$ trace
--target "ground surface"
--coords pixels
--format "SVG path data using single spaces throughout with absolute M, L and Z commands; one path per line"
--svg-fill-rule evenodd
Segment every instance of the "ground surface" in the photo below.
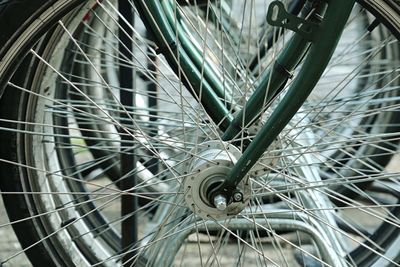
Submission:
M 14 257 L 17 253 L 21 252 L 21 248 L 17 239 L 13 231 L 12 230 L 11 226 L 7 225 L 9 222 L 7 215 L 4 208 L 2 199 L 0 196 L 0 263 L 7 259 L 12 258 L 3 264 L 5 265 L 0 265 L 2 267 L 26 267 L 31 266 L 27 258 L 24 253 L 22 253 Z M 395 160 L 394 159 L 388 167 L 389 171 L 400 171 L 400 156 L 398 155 Z

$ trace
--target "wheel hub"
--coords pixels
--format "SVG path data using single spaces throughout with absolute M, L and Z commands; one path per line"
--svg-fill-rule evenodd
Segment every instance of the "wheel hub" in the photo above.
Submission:
M 192 154 L 197 156 L 187 164 L 187 169 L 189 174 L 184 184 L 185 190 L 185 200 L 189 208 L 197 215 L 205 219 L 215 218 L 219 220 L 228 218 L 241 212 L 249 201 L 250 191 L 249 179 L 246 177 L 237 187 L 238 191 L 236 195 L 241 194 L 242 198 L 238 198 L 226 201 L 226 207 L 222 208 L 223 204 L 219 198 L 219 205 L 215 205 L 215 200 L 211 198 L 209 192 L 224 181 L 233 166 L 241 156 L 239 149 L 232 145 L 221 141 L 209 141 L 200 145 L 192 150 Z

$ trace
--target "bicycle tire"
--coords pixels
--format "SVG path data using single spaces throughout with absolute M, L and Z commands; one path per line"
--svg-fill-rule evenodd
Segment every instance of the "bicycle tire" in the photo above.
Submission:
M 29 149 L 29 140 L 34 134 L 26 133 L 27 139 L 24 138 L 24 133 L 11 130 L 20 123 L 18 123 L 30 106 L 36 103 L 28 101 L 29 95 L 24 93 L 23 87 L 36 82 L 37 69 L 31 67 L 44 66 L 39 64 L 41 59 L 36 55 L 43 54 L 52 49 L 52 45 L 57 45 L 56 41 L 55 43 L 57 30 L 53 31 L 55 22 L 64 17 L 65 25 L 68 25 L 68 14 L 84 14 L 72 8 L 83 2 L 81 1 L 64 1 L 70 3 L 65 8 L 51 7 L 54 10 L 59 10 L 60 12 L 56 14 L 50 14 L 49 17 L 43 20 L 48 23 L 35 28 L 31 27 L 39 20 L 42 20 L 45 13 L 54 2 L 55 6 L 63 1 L 55 1 L 50 3 L 45 1 L 36 1 L 34 6 L 27 3 L 29 1 L 9 1 L 10 5 L 6 6 L 2 11 L 6 15 L 0 17 L 0 25 L 7 25 L 5 22 L 13 21 L 16 25 L 12 25 L 6 33 L 0 26 L 0 32 L 5 33 L 4 37 L 0 43 L 3 48 L 0 52 L 0 58 L 3 58 L 11 52 L 15 52 L 12 62 L 6 61 L 0 64 L 2 75 L 0 78 L 0 83 L 5 90 L 0 102 L 0 106 L 2 119 L 1 124 L 2 130 L 0 136 L 1 142 L 6 148 L 1 150 L 0 177 L 9 177 L 12 172 L 11 179 L 1 179 L 1 188 L 3 192 L 21 192 L 21 190 L 25 190 L 29 191 L 29 178 L 23 176 L 31 172 L 32 168 L 27 168 L 25 158 L 27 156 L 24 149 Z M 84 247 L 85 242 L 80 243 L 75 240 L 73 243 L 76 247 L 71 249 L 76 251 L 73 257 L 71 251 L 63 248 L 62 242 L 45 230 L 46 224 L 51 222 L 41 218 L 31 217 L 42 213 L 34 207 L 39 201 L 32 196 L 24 195 L 2 194 L 10 217 L 12 222 L 27 218 L 29 219 L 17 224 L 13 224 L 22 244 L 26 248 L 39 241 L 39 243 L 26 251 L 33 264 L 40 266 L 44 264 L 72 266 L 77 263 L 89 265 L 101 263 L 106 264 L 107 258 L 98 259 L 96 254 L 91 251 L 91 247 Z M 67 141 L 58 140 L 58 144 L 62 144 L 66 145 L 71 144 L 72 133 L 68 130 L 64 131 L 69 122 L 55 122 L 54 132 L 58 134 L 54 138 L 66 138 Z M 389 13 L 393 15 L 389 17 L 399 18 L 400 16 L 393 7 L 397 7 L 394 0 L 389 2 L 392 4 L 392 9 L 379 10 L 375 4 L 380 1 L 365 1 L 364 5 L 374 12 L 370 13 L 380 14 L 382 18 Z M 371 261 L 375 261 L 382 256 L 374 252 L 369 254 L 364 251 L 359 249 L 362 260 L 359 261 L 359 266 L 368 266 Z M 399 230 L 397 226 L 393 226 L 393 221 L 381 224 L 381 228 L 375 229 L 375 236 L 381 235 L 385 229 L 390 229 L 395 233 Z M 67 158 L 60 161 L 61 166 L 66 165 L 60 170 L 66 170 L 74 173 L 74 163 Z M 102 225 L 102 219 L 96 222 L 95 217 L 90 218 L 85 222 L 88 227 L 97 228 Z M 382 239 L 382 244 L 396 242 L 396 235 L 392 234 Z M 61 228 L 67 228 L 74 223 L 77 219 L 70 218 L 62 222 Z M 19 45 L 15 44 L 16 40 L 20 40 L 20 36 L 29 35 L 28 41 Z M 388 148 L 383 148 L 392 158 L 395 145 L 391 144 Z M 74 186 L 81 186 L 81 182 L 72 180 L 69 189 L 73 191 Z M 215 133 L 216 125 L 207 130 L 206 137 Z M 119 249 L 111 239 L 110 243 L 103 244 L 105 248 L 115 246 L 117 251 Z M 399 214 L 398 207 L 389 212 L 397 218 Z M 397 30 L 400 29 L 394 23 L 384 20 L 384 23 L 390 25 Z M 30 53 L 30 57 L 24 57 L 33 46 L 36 50 L 35 54 Z M 109 255 L 110 264 L 115 264 L 118 259 Z M 349 262 L 358 257 L 356 252 L 349 256 Z M 30 8 L 25 8 L 26 15 L 21 14 L 21 6 L 27 6 Z M 108 232 L 107 228 L 96 232 L 100 237 L 104 232 Z M 88 143 L 79 146 L 86 148 L 93 146 Z M 178 142 L 171 137 L 167 136 L 167 141 Z M 251 232 L 242 231 L 244 236 L 251 235 Z M 60 114 L 66 111 L 61 107 L 52 107 L 59 108 Z M 210 235 L 222 238 L 225 235 L 218 234 Z M 396 256 L 386 264 L 396 262 Z M 65 52 L 65 58 L 63 62 L 70 62 Z M 159 47 L 167 46 L 158 40 Z M 76 261 L 75 256 L 80 254 L 82 258 Z M 144 161 L 147 161 L 145 154 L 139 151 L 142 155 Z M 65 99 L 66 97 L 62 95 L 54 99 Z M 111 99 L 103 96 L 103 100 L 108 100 L 112 104 Z M 24 85 L 15 85 L 21 81 L 25 82 Z M 71 176 L 67 172 L 63 172 L 63 176 Z M 70 230 L 69 234 L 73 236 L 75 230 Z M 79 26 L 74 25 L 71 29 L 79 29 Z M 206 120 L 199 125 L 211 123 Z M 106 149 L 96 145 L 95 149 Z M 240 234 L 230 237 L 237 239 Z M 61 86 L 65 91 L 72 90 Z M 25 59 L 24 64 L 21 65 L 21 59 Z M 397 142 L 397 136 L 391 136 Z M 91 6 L 87 5 L 89 11 L 94 5 Z M 142 121 L 138 120 L 138 122 L 143 124 L 146 120 Z M 81 199 L 76 203 L 87 201 Z M 91 12 L 96 15 L 95 8 Z M 72 53 L 73 57 L 80 53 Z M 84 77 L 79 77 L 83 79 L 77 81 L 85 81 Z M 396 207 L 396 204 L 390 203 L 391 206 Z M 145 261 L 144 265 L 152 264 Z M 10 17 L 18 19 L 11 21 Z M 193 130 L 189 126 L 186 130 Z M 20 204 L 15 208 L 15 203 Z M 87 120 L 89 117 L 81 117 Z M 254 234 L 260 234 L 257 230 Z M 245 237 L 240 241 L 246 241 Z M 11 83 L 9 83 L 11 76 L 12 78 Z M 87 102 L 80 102 L 86 105 Z M 376 152 L 371 153 L 372 157 Z M 171 71 L 166 73 L 171 75 Z M 81 115 L 83 111 L 78 111 Z M 90 138 L 86 136 L 86 137 L 90 142 Z M 349 201 L 346 197 L 344 201 Z M 97 230 L 92 230 L 94 234 Z M 196 117 L 202 117 L 197 114 Z M 388 123 L 392 125 L 397 123 Z M 178 152 L 174 152 L 178 156 Z M 82 213 L 88 212 L 87 210 Z

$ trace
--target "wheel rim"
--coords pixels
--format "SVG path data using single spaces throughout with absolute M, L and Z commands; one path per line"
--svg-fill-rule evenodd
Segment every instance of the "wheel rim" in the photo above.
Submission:
M 145 165 L 154 157 L 158 157 L 159 175 L 155 178 L 150 176 L 150 183 L 146 183 L 146 174 L 141 179 L 143 194 L 138 193 L 141 198 L 153 198 L 149 192 L 158 193 L 158 199 L 151 199 L 139 210 L 144 224 L 159 223 L 162 229 L 154 230 L 144 226 L 140 244 L 146 249 L 138 251 L 144 260 L 154 259 L 154 265 L 158 260 L 164 261 L 167 265 L 175 260 L 173 254 L 178 253 L 177 259 L 185 257 L 185 248 L 191 246 L 191 242 L 198 246 L 202 238 L 212 239 L 214 244 L 221 250 L 221 255 L 235 247 L 236 251 L 240 251 L 244 245 L 256 252 L 254 263 L 261 257 L 262 261 L 283 264 L 286 260 L 267 256 L 256 247 L 261 245 L 261 241 L 254 241 L 255 237 L 263 235 L 270 230 L 285 231 L 284 227 L 271 218 L 268 227 L 254 219 L 256 213 L 265 213 L 261 219 L 265 220 L 265 215 L 274 216 L 275 206 L 287 208 L 303 198 L 310 198 L 307 194 L 293 195 L 289 193 L 279 193 L 285 185 L 298 185 L 305 182 L 311 185 L 319 182 L 304 176 L 311 175 L 321 176 L 315 170 L 314 165 L 328 165 L 328 174 L 334 173 L 336 181 L 342 181 L 355 176 L 353 168 L 363 178 L 368 171 L 362 168 L 372 164 L 359 157 L 351 156 L 359 165 L 346 165 L 348 153 L 374 156 L 376 151 L 369 152 L 364 150 L 375 144 L 366 140 L 366 146 L 359 150 L 342 153 L 343 161 L 329 152 L 327 146 L 318 142 L 331 131 L 313 131 L 309 113 L 323 107 L 313 104 L 312 100 L 303 108 L 278 140 L 278 144 L 265 154 L 266 159 L 271 153 L 278 161 L 260 161 L 258 173 L 254 172 L 250 178 L 252 184 L 251 203 L 240 215 L 229 215 L 230 220 L 237 221 L 240 227 L 230 222 L 204 222 L 190 212 L 181 196 L 185 194 L 181 185 L 190 172 L 183 167 L 191 157 L 196 157 L 195 151 L 205 142 L 211 140 L 218 140 L 219 132 L 217 125 L 209 121 L 203 110 L 187 92 L 181 95 L 184 89 L 172 71 L 165 66 L 163 60 L 158 67 L 160 78 L 156 82 L 163 89 L 158 97 L 159 106 L 156 112 L 157 119 L 149 124 L 152 108 L 139 101 L 132 111 L 137 129 L 121 125 L 114 119 L 121 111 L 114 108 L 119 105 L 118 98 L 107 96 L 114 88 L 109 83 L 100 85 L 107 93 L 93 95 L 95 86 L 103 81 L 97 79 L 92 71 L 82 72 L 89 77 L 78 77 L 77 81 L 87 81 L 86 85 L 71 83 L 68 78 L 74 79 L 72 70 L 67 79 L 61 66 L 68 54 L 56 55 L 63 45 L 58 44 L 58 48 L 48 48 L 53 54 L 49 60 L 34 53 L 35 57 L 41 59 L 44 74 L 37 83 L 39 99 L 33 94 L 28 95 L 24 120 L 32 123 L 25 125 L 29 133 L 19 133 L 20 140 L 24 145 L 19 154 L 26 156 L 26 165 L 35 167 L 28 171 L 29 189 L 40 192 L 76 192 L 76 194 L 40 194 L 35 200 L 37 213 L 44 213 L 50 210 L 58 210 L 44 219 L 51 222 L 48 232 L 62 232 L 57 239 L 60 247 L 73 237 L 75 245 L 64 252 L 71 255 L 81 255 L 78 262 L 83 265 L 89 262 L 112 264 L 118 261 L 119 245 L 119 215 L 108 215 L 120 207 L 112 205 L 122 193 L 114 184 L 120 177 L 114 178 L 107 172 L 104 186 L 104 179 L 89 180 L 80 175 L 94 163 L 98 164 L 108 156 L 112 157 L 120 151 L 116 128 L 121 127 L 136 138 L 133 146 L 142 161 L 136 168 L 137 172 L 148 173 L 149 167 Z M 73 68 L 93 64 L 100 69 L 106 69 L 101 65 L 108 59 L 97 59 L 95 53 L 96 47 L 89 47 L 86 54 L 91 60 L 79 58 L 80 51 L 71 52 L 75 57 Z M 61 27 L 65 39 L 71 39 L 68 33 L 81 28 L 79 24 L 86 13 L 82 11 L 69 23 L 64 23 Z M 311 148 L 311 152 L 325 151 L 322 157 L 337 163 L 340 167 L 336 167 L 320 158 L 297 157 L 298 154 L 307 154 L 302 150 Z M 396 107 L 397 101 L 385 101 L 384 106 L 373 106 L 369 109 L 360 109 L 364 112 L 369 110 L 373 113 L 379 110 L 388 111 Z M 166 246 L 174 230 L 183 233 L 179 248 Z M 284 256 L 291 253 L 281 249 L 278 240 L 282 237 L 271 232 L 271 242 L 277 251 Z M 375 198 L 358 190 L 357 183 L 349 183 L 351 190 L 365 197 L 369 202 L 376 203 Z M 390 98 L 397 96 L 397 91 L 388 89 L 388 94 L 382 93 L 382 88 L 389 85 L 381 84 L 378 89 L 380 100 L 385 97 Z M 328 215 L 324 220 L 334 220 L 331 225 L 336 225 L 335 217 L 340 217 L 353 227 L 348 215 Z M 219 256 L 207 254 L 208 263 L 227 265 Z M 151 76 L 139 58 L 137 64 L 132 64 L 145 76 Z M 382 228 L 386 228 L 387 218 L 378 212 L 370 216 L 378 218 Z M 110 16 L 107 12 L 100 13 L 103 6 L 91 10 L 94 22 L 97 15 Z M 375 128 L 364 134 L 366 139 L 373 135 L 390 135 L 391 132 L 374 132 Z M 81 129 L 95 132 L 100 140 L 90 143 L 90 136 Z M 244 221 L 251 220 L 262 229 L 249 231 L 250 226 Z M 342 152 L 350 143 L 338 140 L 338 151 Z M 146 55 L 147 51 L 140 47 L 148 41 L 143 39 L 137 50 L 147 60 Z M 386 213 L 396 218 L 399 211 L 380 208 Z M 276 196 L 280 201 L 267 201 L 261 194 Z M 329 190 L 317 199 L 338 196 Z M 148 92 L 138 90 L 134 94 L 148 99 Z M 310 215 L 312 208 L 303 203 L 307 210 L 306 214 L 311 216 L 323 216 L 317 213 Z M 361 101 L 372 97 L 373 90 L 360 97 Z M 371 211 L 355 201 L 346 206 L 359 206 L 369 212 Z M 99 34 L 90 29 L 90 19 L 85 29 L 91 34 Z M 368 119 L 380 121 L 380 117 L 364 116 L 368 124 Z M 342 131 L 332 136 L 333 140 L 338 136 L 347 135 L 346 131 Z M 327 208 L 332 204 L 328 201 L 322 207 L 317 205 L 315 209 Z M 316 257 L 302 249 L 302 253 L 317 261 Z M 349 201 L 344 194 L 340 194 L 339 202 Z M 339 171 L 341 167 L 353 174 L 344 175 Z M 96 178 L 98 170 L 95 165 L 91 175 Z M 397 201 L 392 199 L 389 207 L 396 208 Z M 152 188 L 152 184 L 165 185 L 162 189 Z M 378 235 L 381 230 L 376 226 L 371 231 Z M 108 40 L 105 36 L 101 46 L 108 46 Z M 338 117 L 333 124 L 336 128 L 342 117 Z M 318 123 L 324 123 L 333 119 L 318 119 Z M 102 155 L 96 155 L 95 149 L 106 152 Z M 239 244 L 231 244 L 230 238 L 237 239 Z M 338 98 L 329 99 L 324 96 L 324 101 L 333 102 Z M 382 171 L 377 167 L 378 163 L 373 163 L 372 169 Z M 368 239 L 365 235 L 358 233 L 357 238 Z M 56 81 L 50 86 L 44 86 L 49 80 Z M 159 196 L 163 189 L 169 193 L 164 196 Z M 397 86 L 392 77 L 389 86 Z M 383 115 L 388 124 L 392 124 L 391 119 Z M 380 256 L 371 245 L 372 254 Z M 77 45 L 72 40 L 72 46 L 64 46 L 70 49 Z M 349 246 L 346 251 L 350 252 L 355 247 Z M 113 12 L 112 8 L 105 5 L 105 9 Z M 194 232 L 186 231 L 190 227 L 195 228 Z M 60 224 L 65 230 L 61 231 L 57 229 Z M 383 83 L 383 79 L 377 73 L 379 81 Z M 94 40 L 89 38 L 88 46 L 93 46 L 90 42 Z M 215 164 L 214 159 L 210 159 L 210 164 Z M 101 77 L 112 77 L 111 73 Z M 78 193 L 86 194 L 77 198 Z M 82 98 L 74 98 L 74 93 Z M 322 225 L 315 223 L 316 229 Z M 214 233 L 222 229 L 224 233 Z M 195 242 L 190 240 L 195 234 Z M 391 156 L 394 151 L 387 151 Z M 249 241 L 242 235 L 249 236 Z M 355 251 L 351 255 L 356 258 Z M 145 84 L 145 78 L 140 83 Z M 358 96 L 356 91 L 352 96 Z M 349 134 L 353 139 L 355 134 Z M 53 67 L 46 67 L 46 63 Z M 30 133 L 42 133 L 38 135 Z M 295 248 L 299 247 L 291 244 Z

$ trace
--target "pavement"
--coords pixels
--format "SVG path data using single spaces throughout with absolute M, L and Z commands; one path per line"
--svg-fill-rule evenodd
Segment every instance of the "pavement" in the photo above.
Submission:
M 32 266 L 24 253 L 17 255 L 16 254 L 21 252 L 21 247 L 12 229 L 11 225 L 9 225 L 9 221 L 4 207 L 2 198 L 0 196 L 0 267 L 27 267 Z
M 2 198 L 0 196 L 0 267 L 28 267 L 32 266 L 24 253 L 21 253 L 21 247 L 12 229 L 11 225 L 9 225 L 9 221 L 4 207 Z M 388 171 L 400 171 L 400 155 L 396 155 L 395 158 L 388 167 L 387 166 Z

